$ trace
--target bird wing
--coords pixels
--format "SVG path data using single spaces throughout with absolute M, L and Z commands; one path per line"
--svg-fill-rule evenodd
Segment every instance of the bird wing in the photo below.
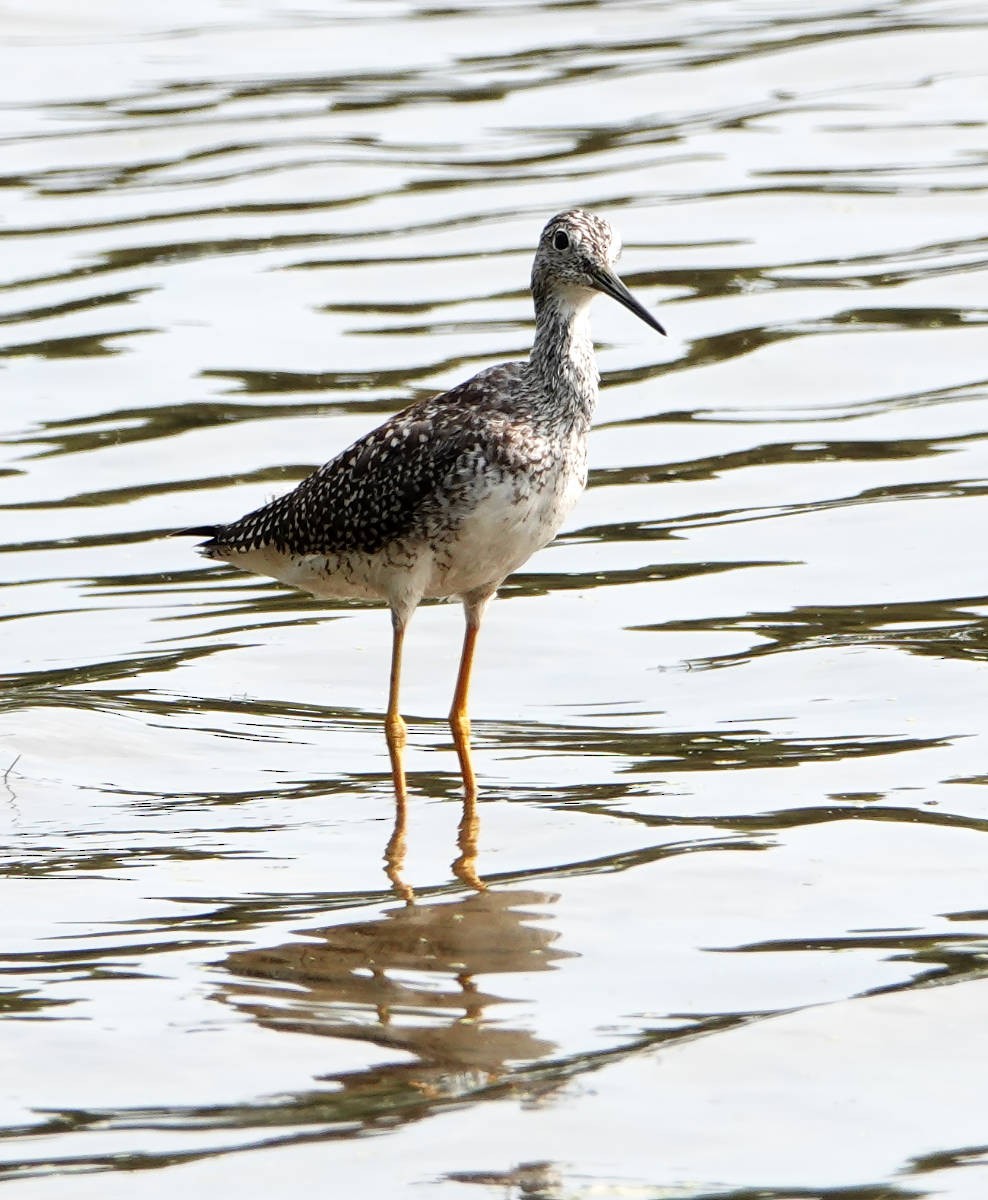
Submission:
M 228 525 L 217 527 L 203 550 L 245 552 L 271 546 L 283 553 L 312 554 L 351 551 L 374 553 L 389 542 L 413 532 L 420 524 L 425 509 L 438 507 L 458 478 L 470 473 L 470 464 L 497 459 L 499 440 L 488 437 L 492 422 L 504 421 L 512 390 L 521 383 L 520 364 L 511 363 L 488 369 L 450 391 L 407 407 L 367 434 L 305 479 L 293 490 Z

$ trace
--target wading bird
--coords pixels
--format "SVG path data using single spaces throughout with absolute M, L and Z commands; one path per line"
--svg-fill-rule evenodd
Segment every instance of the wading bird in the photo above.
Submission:
M 460 597 L 465 608 L 466 628 L 449 720 L 468 800 L 478 794 L 471 757 L 468 698 L 475 645 L 484 608 L 501 583 L 553 537 L 586 484 L 588 436 L 599 383 L 589 322 L 589 306 L 596 292 L 610 296 L 662 334 L 662 325 L 635 299 L 613 270 L 621 242 L 606 219 L 576 208 L 552 217 L 541 234 L 530 278 L 537 324 L 529 360 L 489 366 L 452 390 L 406 407 L 314 472 L 290 492 L 233 522 L 180 531 L 209 539 L 199 547 L 204 556 L 287 583 L 320 598 L 357 598 L 384 601 L 392 611 L 393 637 L 386 733 L 396 797 L 403 808 L 406 797 L 404 752 L 408 734 L 398 706 L 403 642 L 410 616 L 423 598 Z

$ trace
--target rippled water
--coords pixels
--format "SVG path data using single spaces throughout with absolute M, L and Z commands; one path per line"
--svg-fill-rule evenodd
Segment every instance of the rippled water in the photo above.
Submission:
M 988 589 L 983 531 L 988 517 L 988 12 L 974 0 L 877 3 L 412 3 L 177 0 L 165 6 L 15 0 L 0 7 L 0 329 L 3 682 L 0 727 L 0 1179 L 26 1196 L 266 1195 L 297 1191 L 366 1196 L 886 1200 L 987 1194 L 988 735 Z M 396 828 L 381 721 L 391 628 L 380 609 L 316 602 L 202 561 L 166 531 L 233 517 L 285 488 L 391 411 L 530 345 L 530 253 L 546 216 L 576 203 L 602 210 L 625 236 L 622 275 L 671 332 L 663 341 L 604 299 L 593 316 L 605 386 L 591 449 L 591 487 L 560 538 L 507 584 L 484 624 L 472 705 L 481 803 L 464 821 L 447 713 L 462 623 L 456 607 L 424 606 L 410 629 L 404 688 L 412 798 L 406 828 Z

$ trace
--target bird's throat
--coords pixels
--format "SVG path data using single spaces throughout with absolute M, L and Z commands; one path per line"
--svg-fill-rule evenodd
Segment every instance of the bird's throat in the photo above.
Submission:
M 536 334 L 529 362 L 541 379 L 545 393 L 556 412 L 567 412 L 589 423 L 596 405 L 599 379 L 589 319 L 589 310 L 592 293 L 574 289 L 554 293 L 536 304 Z

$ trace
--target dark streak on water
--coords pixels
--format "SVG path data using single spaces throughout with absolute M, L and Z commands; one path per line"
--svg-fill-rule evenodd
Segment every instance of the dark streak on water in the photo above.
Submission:
M 976 1194 L 986 1171 L 983 1013 L 988 929 L 984 880 L 988 611 L 985 583 L 988 212 L 984 101 L 988 22 L 977 4 L 921 0 L 868 7 L 693 3 L 459 4 L 441 10 L 342 0 L 312 15 L 280 4 L 67 7 L 9 4 L 0 21 L 0 137 L 4 150 L 0 334 L 3 659 L 0 663 L 0 876 L 6 925 L 0 956 L 0 1178 L 38 1198 L 92 1181 L 99 1195 L 271 1194 L 271 1179 L 366 1196 L 673 1196 L 699 1200 L 883 1200 Z M 413 624 L 406 688 L 413 797 L 407 827 L 395 820 L 380 725 L 388 644 L 387 616 L 367 606 L 310 602 L 277 585 L 204 564 L 164 533 L 236 514 L 288 487 L 387 413 L 529 346 L 533 324 L 525 285 L 533 240 L 547 214 L 577 202 L 605 209 L 625 235 L 624 276 L 674 334 L 648 343 L 602 300 L 594 309 L 604 383 L 588 493 L 562 537 L 506 585 L 481 640 L 473 724 L 483 791 L 478 826 L 464 813 L 446 720 L 460 616 L 426 605 Z

